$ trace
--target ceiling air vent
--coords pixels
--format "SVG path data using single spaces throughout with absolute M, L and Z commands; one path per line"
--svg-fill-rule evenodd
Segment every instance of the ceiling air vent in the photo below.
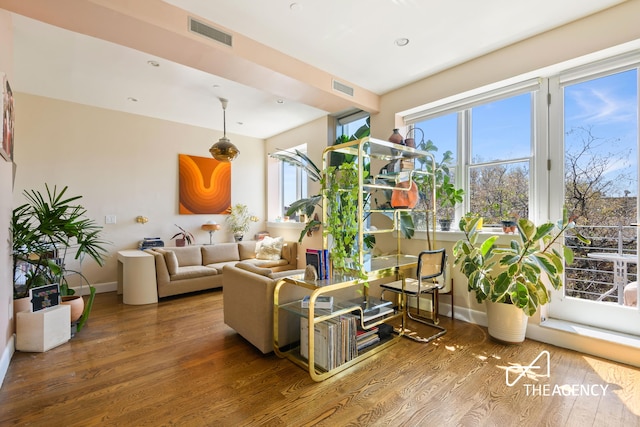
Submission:
M 208 38 L 224 44 L 231 47 L 232 45 L 232 35 L 226 33 L 208 25 L 198 21 L 192 18 L 189 18 L 189 29 L 193 32 L 199 34 Z
M 339 82 L 335 80 L 333 80 L 333 89 L 340 92 L 352 97 L 354 96 L 354 89 L 351 87 Z

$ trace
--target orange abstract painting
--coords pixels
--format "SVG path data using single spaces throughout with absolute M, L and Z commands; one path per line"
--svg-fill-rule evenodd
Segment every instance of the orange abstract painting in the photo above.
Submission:
M 221 162 L 212 158 L 179 154 L 179 214 L 219 214 L 226 213 L 231 204 L 231 162 Z

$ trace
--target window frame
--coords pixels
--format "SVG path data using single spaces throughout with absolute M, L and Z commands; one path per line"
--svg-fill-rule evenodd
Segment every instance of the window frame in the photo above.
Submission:
M 546 104 L 542 96 L 545 83 L 540 77 L 519 82 L 466 96 L 460 95 L 428 104 L 425 108 L 403 117 L 405 124 L 411 127 L 420 122 L 454 113 L 458 115 L 457 132 L 457 152 L 455 157 L 456 161 L 453 167 L 456 185 L 465 191 L 464 200 L 455 210 L 455 217 L 459 218 L 470 210 L 470 173 L 473 168 L 484 167 L 493 165 L 529 162 L 529 217 L 535 221 L 540 215 L 537 206 L 537 199 L 534 195 L 536 190 L 539 186 L 537 182 L 540 170 L 538 155 L 542 154 L 546 160 L 546 148 L 547 142 L 546 133 L 541 133 L 537 118 L 546 116 Z M 531 128 L 530 155 L 525 157 L 474 164 L 471 157 L 473 141 L 471 137 L 472 123 L 472 108 L 493 102 L 521 95 L 527 93 L 531 93 Z

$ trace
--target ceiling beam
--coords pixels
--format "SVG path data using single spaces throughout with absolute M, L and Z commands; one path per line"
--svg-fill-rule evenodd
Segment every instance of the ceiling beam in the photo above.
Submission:
M 380 97 L 373 93 L 235 32 L 200 17 L 191 15 L 181 9 L 160 0 L 28 0 L 0 0 L 0 8 L 40 21 L 72 31 L 108 41 L 153 55 L 267 92 L 283 98 L 301 103 L 332 113 L 358 108 L 374 114 L 380 110 Z M 188 20 L 190 16 L 233 36 L 232 47 L 189 31 Z M 333 79 L 353 88 L 353 97 L 333 89 Z

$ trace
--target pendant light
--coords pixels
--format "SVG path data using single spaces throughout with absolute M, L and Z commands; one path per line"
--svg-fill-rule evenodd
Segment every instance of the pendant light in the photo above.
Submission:
M 231 142 L 226 136 L 226 108 L 228 104 L 228 100 L 226 99 L 220 98 L 223 110 L 223 137 L 219 139 L 219 141 L 212 145 L 209 151 L 213 157 L 217 160 L 227 162 L 233 161 L 240 153 L 237 147 L 231 143 Z

